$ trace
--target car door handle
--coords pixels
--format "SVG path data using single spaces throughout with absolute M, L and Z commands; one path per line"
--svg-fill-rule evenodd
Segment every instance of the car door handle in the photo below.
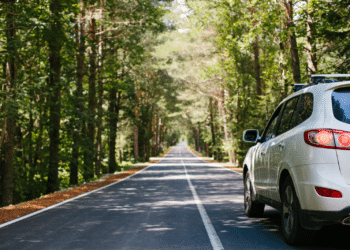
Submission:
M 260 153 L 262 156 L 266 155 L 266 152 L 261 151 Z
M 281 151 L 282 150 L 283 150 L 285 146 L 285 144 L 283 143 L 279 143 L 278 145 Z

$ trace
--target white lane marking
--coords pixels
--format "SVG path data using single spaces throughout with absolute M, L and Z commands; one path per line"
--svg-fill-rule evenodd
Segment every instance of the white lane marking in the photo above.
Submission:
M 208 235 L 212 246 L 214 250 L 223 250 L 224 248 L 213 226 L 209 217 L 200 200 L 192 183 L 188 174 L 187 169 L 185 165 L 181 159 L 181 162 L 185 170 L 186 175 L 188 183 L 200 214 L 206 229 Z

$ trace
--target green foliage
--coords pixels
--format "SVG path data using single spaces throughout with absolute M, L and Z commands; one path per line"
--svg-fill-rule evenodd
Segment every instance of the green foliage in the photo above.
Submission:
M 226 158 L 233 153 L 240 164 L 250 145 L 242 142 L 242 134 L 245 129 L 256 128 L 262 132 L 270 116 L 279 102 L 291 92 L 291 85 L 293 81 L 292 60 L 290 55 L 290 35 L 294 32 L 297 36 L 301 73 L 301 78 L 307 82 L 307 72 L 306 67 L 308 58 L 306 48 L 306 25 L 308 21 L 307 14 L 311 13 L 313 33 L 313 46 L 317 48 L 316 52 L 319 73 L 347 73 L 348 65 L 347 55 L 349 46 L 347 40 L 349 29 L 347 6 L 349 1 L 340 1 L 310 0 L 307 4 L 295 1 L 291 2 L 295 10 L 293 18 L 296 24 L 288 29 L 286 11 L 283 1 L 244 1 L 236 0 L 202 1 L 193 0 L 187 1 L 192 13 L 190 22 L 197 26 L 196 35 L 196 41 L 200 40 L 198 34 L 211 33 L 210 45 L 216 50 L 209 60 L 202 61 L 200 78 L 195 78 L 202 97 L 212 98 L 212 104 L 206 103 L 207 112 L 201 112 L 194 122 L 189 123 L 193 132 L 188 138 L 193 141 L 199 129 L 205 144 L 210 145 L 211 152 L 216 154 L 216 158 L 220 159 L 222 152 L 227 154 Z M 262 85 L 262 95 L 257 96 L 257 81 L 259 77 Z M 185 99 L 191 106 L 195 105 L 189 93 Z M 257 72 L 256 62 L 260 68 Z M 193 96 L 197 95 L 192 91 Z
M 118 135 L 115 142 L 117 146 L 116 154 L 125 169 L 132 157 L 133 138 L 131 136 L 130 124 L 134 124 L 135 98 L 135 86 L 143 82 L 149 84 L 149 75 L 142 74 L 143 80 L 137 73 L 145 61 L 151 66 L 150 52 L 155 35 L 165 30 L 166 26 L 162 20 L 165 11 L 158 1 L 149 0 L 105 1 L 104 6 L 100 6 L 100 1 L 59 1 L 60 8 L 58 18 L 61 24 L 57 31 L 51 29 L 53 4 L 50 8 L 51 1 L 41 0 L 25 2 L 15 2 L 11 8 L 5 3 L 0 3 L 0 29 L 5 31 L 8 20 L 8 12 L 14 13 L 13 18 L 16 28 L 15 36 L 9 40 L 3 31 L 0 35 L 0 61 L 3 66 L 0 75 L 2 87 L 0 91 L 0 136 L 4 140 L 4 122 L 6 117 L 14 116 L 16 120 L 16 155 L 13 167 L 14 173 L 14 203 L 35 198 L 45 194 L 49 179 L 48 172 L 50 161 L 49 135 L 52 128 L 50 113 L 51 98 L 56 96 L 55 90 L 60 89 L 58 105 L 60 105 L 60 125 L 58 177 L 61 189 L 70 187 L 71 167 L 74 160 L 73 149 L 78 135 L 78 183 L 86 181 L 91 177 L 84 176 L 86 164 L 84 154 L 89 152 L 94 162 L 97 161 L 97 153 L 90 151 L 91 142 L 96 149 L 96 143 L 87 140 L 86 131 L 87 124 L 101 125 L 102 130 L 101 161 L 101 173 L 107 173 L 108 151 L 110 150 L 108 142 L 110 136 L 109 117 L 113 116 L 119 118 L 117 131 Z M 140 124 L 145 124 L 155 117 L 147 107 L 163 101 L 164 108 L 171 107 L 164 91 L 168 91 L 173 101 L 175 93 L 161 86 L 170 81 L 164 72 L 152 82 L 152 88 L 147 87 L 141 90 L 147 95 L 152 95 L 152 101 L 144 107 Z M 89 77 L 91 65 L 90 56 L 93 47 L 96 52 L 96 62 L 103 85 L 102 100 L 102 122 L 98 122 L 98 110 L 89 110 Z M 50 71 L 49 56 L 54 45 L 60 45 L 54 52 L 60 52 L 60 82 L 55 86 L 49 87 L 50 75 L 56 73 Z M 7 98 L 7 80 L 5 64 L 13 57 L 16 65 L 16 80 L 15 99 Z M 82 55 L 84 63 L 82 82 L 82 96 L 77 95 L 77 55 L 80 51 L 77 43 L 85 43 L 85 50 Z M 110 113 L 107 109 L 111 89 L 121 94 L 121 103 L 120 110 Z M 93 16 L 96 23 L 95 29 L 96 37 L 92 40 L 92 33 L 89 29 Z M 1 147 L 1 167 L 3 167 L 4 151 Z M 98 99 L 97 78 L 95 84 L 95 98 Z M 100 41 L 103 41 L 103 50 L 99 50 Z M 85 38 L 80 32 L 82 24 Z M 1 171 L 0 180 L 3 180 Z M 157 72 L 156 67 L 152 72 Z M 0 196 L 4 194 L 0 191 Z

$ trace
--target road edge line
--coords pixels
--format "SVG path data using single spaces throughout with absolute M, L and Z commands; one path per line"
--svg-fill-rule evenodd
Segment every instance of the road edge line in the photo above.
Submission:
M 15 223 L 33 216 L 42 213 L 46 211 L 57 207 L 63 205 L 67 203 L 83 197 L 98 191 L 114 185 L 121 182 L 126 180 L 136 175 L 153 166 L 153 164 L 152 164 L 148 166 L 135 173 L 128 176 L 118 181 L 114 182 L 102 187 L 92 190 L 74 197 L 60 202 L 47 207 L 37 211 L 24 215 L 20 217 L 1 224 L 0 225 L 0 229 L 7 226 Z

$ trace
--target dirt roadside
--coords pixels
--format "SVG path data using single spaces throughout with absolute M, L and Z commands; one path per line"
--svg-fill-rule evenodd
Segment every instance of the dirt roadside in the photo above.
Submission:
M 82 194 L 99 188 L 120 180 L 125 178 L 143 169 L 153 163 L 155 163 L 158 161 L 153 161 L 141 165 L 137 165 L 131 169 L 115 174 L 111 175 L 107 175 L 95 181 L 61 191 L 45 195 L 33 200 L 20 203 L 15 205 L 11 205 L 4 207 L 0 207 L 0 224 L 13 220 L 20 217 L 37 211 Z M 171 149 L 171 148 L 166 152 L 159 157 L 165 156 Z
M 114 175 L 103 177 L 99 180 L 76 187 L 70 188 L 66 190 L 53 193 L 45 195 L 33 200 L 25 202 L 0 208 L 0 224 L 4 223 L 17 218 L 25 215 L 42 209 L 63 201 L 77 196 L 84 193 L 94 190 L 120 180 L 141 170 L 148 165 L 143 166 L 139 166 L 123 172 Z

